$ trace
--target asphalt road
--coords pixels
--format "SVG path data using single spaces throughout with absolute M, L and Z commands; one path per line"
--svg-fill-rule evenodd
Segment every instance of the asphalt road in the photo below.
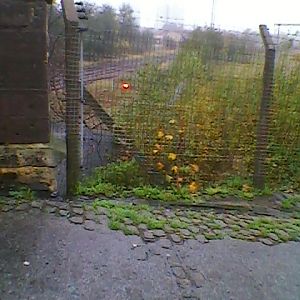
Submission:
M 57 299 L 66 300 L 86 299 L 91 300 L 107 299 L 111 300 L 128 299 L 164 300 L 185 299 L 232 299 L 245 300 L 249 299 L 296 300 L 300 299 L 300 250 L 299 243 L 292 242 L 270 247 L 261 244 L 228 239 L 203 244 L 195 240 L 191 240 L 181 245 L 163 245 L 158 242 L 145 244 L 138 236 L 125 237 L 122 233 L 111 231 L 103 224 L 97 224 L 95 231 L 87 231 L 80 225 L 71 224 L 66 219 L 42 213 L 37 210 L 30 213 L 18 212 L 0 214 L 0 300 L 30 299 L 47 300 Z

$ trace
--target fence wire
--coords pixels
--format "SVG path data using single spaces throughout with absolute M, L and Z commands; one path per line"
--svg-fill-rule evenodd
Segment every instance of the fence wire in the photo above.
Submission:
M 263 87 L 263 73 L 265 61 L 265 52 L 261 37 L 256 33 L 241 33 L 199 28 L 195 30 L 188 30 L 183 26 L 177 26 L 175 31 L 169 28 L 131 31 L 109 30 L 99 32 L 89 31 L 83 34 L 84 81 L 83 154 L 82 173 L 86 175 L 91 173 L 95 168 L 114 161 L 135 159 L 152 175 L 162 181 L 179 186 L 187 183 L 196 182 L 200 185 L 234 177 L 248 178 L 253 176 L 257 139 L 257 131 Z M 300 176 L 300 114 L 299 87 L 300 47 L 296 42 L 287 48 L 288 37 L 281 39 L 276 48 L 273 95 L 269 109 L 267 145 L 264 172 L 268 185 L 291 184 L 295 188 L 299 188 Z M 64 37 L 60 37 L 54 46 L 50 85 L 51 93 L 52 134 L 64 144 L 65 130 L 65 114 L 64 71 L 62 61 L 64 56 L 63 43 Z

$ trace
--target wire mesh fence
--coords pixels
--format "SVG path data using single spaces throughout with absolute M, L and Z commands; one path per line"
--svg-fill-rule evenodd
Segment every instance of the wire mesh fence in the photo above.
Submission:
M 248 126 L 243 124 L 243 118 L 248 115 L 247 109 L 257 110 L 250 91 L 252 85 L 261 84 L 261 77 L 254 73 L 259 71 L 259 65 L 249 64 L 248 70 L 242 61 L 250 58 L 241 52 L 231 53 L 225 53 L 228 49 L 223 49 L 218 45 L 223 37 L 221 33 L 208 31 L 206 32 L 198 31 L 185 42 L 174 42 L 173 49 L 169 49 L 168 45 L 155 44 L 153 51 L 144 53 L 136 59 L 130 54 L 119 59 L 120 70 L 109 81 L 98 80 L 87 87 L 92 94 L 111 115 L 116 125 L 115 135 L 119 134 L 118 130 L 126 132 L 131 156 L 141 158 L 149 171 L 155 173 L 160 172 L 167 176 L 168 180 L 179 182 L 192 179 L 211 180 L 221 176 L 224 171 L 228 172 L 228 164 L 232 163 L 239 157 L 243 157 L 244 153 L 241 147 L 242 132 L 230 133 L 227 128 L 233 128 L 233 124 Z M 211 35 L 214 49 L 209 49 L 209 45 L 203 43 L 202 38 L 207 39 L 206 35 Z M 199 170 L 198 174 L 186 174 L 186 170 L 190 165 Z M 135 71 L 131 73 L 121 66 L 122 60 L 126 62 Z M 130 89 L 123 90 L 123 82 L 130 84 Z M 245 99 L 241 102 L 238 98 L 243 93 Z M 247 73 L 244 79 L 240 76 L 246 69 Z M 252 146 L 245 141 L 246 148 Z M 254 55 L 259 55 L 255 49 Z
M 206 184 L 234 177 L 252 178 L 255 170 L 255 161 L 262 152 L 258 152 L 258 124 L 264 116 L 260 115 L 264 86 L 263 78 L 266 65 L 266 53 L 260 34 L 253 32 L 234 32 L 200 28 L 189 30 L 184 26 L 165 26 L 160 29 L 123 28 L 114 30 L 90 31 L 83 34 L 83 128 L 81 132 L 83 157 L 81 168 L 83 175 L 88 175 L 97 167 L 113 161 L 135 159 L 151 177 L 154 182 L 179 186 L 186 184 L 194 186 L 196 190 Z M 299 45 L 295 42 L 288 47 L 289 36 L 280 40 L 276 46 L 276 57 L 267 118 L 268 130 L 261 133 L 266 142 L 262 161 L 264 178 L 269 186 L 288 185 L 299 189 L 300 175 L 300 141 L 299 63 Z M 51 90 L 52 136 L 64 143 L 65 135 L 65 113 L 64 70 L 62 62 L 64 58 L 63 36 L 60 47 L 57 39 L 53 52 L 56 63 L 52 64 Z
M 300 48 L 299 38 L 293 34 L 285 33 L 280 34 L 282 35 L 274 36 L 274 40 L 277 42 L 276 49 L 276 56 L 274 78 L 274 97 L 271 109 L 272 118 L 271 121 L 271 130 L 269 142 L 269 150 L 270 154 L 268 158 L 268 174 L 270 181 L 274 181 L 286 185 L 291 181 L 295 182 L 294 186 L 299 188 L 300 178 L 300 105 L 299 97 L 300 72 L 300 62 L 299 58 Z

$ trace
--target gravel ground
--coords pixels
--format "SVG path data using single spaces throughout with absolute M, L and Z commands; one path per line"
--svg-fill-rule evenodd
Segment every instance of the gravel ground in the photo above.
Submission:
M 196 240 L 190 240 L 181 245 L 172 244 L 168 239 L 146 244 L 137 236 L 125 236 L 120 232 L 110 231 L 105 224 L 95 224 L 95 231 L 87 231 L 83 226 L 70 223 L 66 219 L 43 213 L 38 210 L 32 210 L 28 212 L 9 212 L 0 214 L 0 300 L 33 299 L 44 300 L 57 299 L 111 299 L 167 299 L 284 299 L 300 299 L 300 250 L 299 243 L 291 242 L 270 247 L 259 243 L 227 239 L 202 243 Z M 23 265 L 26 261 L 30 265 Z

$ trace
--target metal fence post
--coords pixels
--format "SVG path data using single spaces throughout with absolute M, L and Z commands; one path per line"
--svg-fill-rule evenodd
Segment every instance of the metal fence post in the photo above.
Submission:
M 80 150 L 81 148 L 80 166 L 83 167 L 84 159 L 83 153 L 84 147 L 83 149 L 84 137 L 84 89 L 84 75 L 83 48 L 83 33 L 84 32 L 80 31 L 80 79 Z
M 81 150 L 80 166 L 83 167 L 84 161 L 84 101 L 84 51 L 83 47 L 84 43 L 83 38 L 83 33 L 89 29 L 81 22 L 79 23 L 78 24 L 79 35 L 80 45 L 80 152 Z M 77 11 L 79 20 L 88 20 L 88 18 L 86 14 L 86 10 L 82 1 L 78 1 L 74 4 L 78 6 L 77 7 L 76 11 Z
M 270 114 L 270 107 L 273 95 L 274 76 L 275 58 L 275 46 L 270 35 L 266 25 L 260 25 L 259 27 L 261 36 L 264 44 L 265 50 L 265 60 L 263 76 L 263 92 L 260 107 L 260 112 L 257 133 L 256 149 L 254 167 L 254 183 L 255 187 L 260 189 L 264 188 L 265 184 L 265 178 L 266 172 L 265 167 L 267 155 L 268 141 L 269 134 Z
M 79 33 L 78 28 L 79 20 L 73 0 L 61 0 L 65 24 L 65 77 L 66 99 L 66 137 L 67 159 L 67 195 L 70 196 L 74 195 L 79 180 L 80 172 L 80 121 L 80 92 L 79 69 L 80 48 L 79 47 Z

